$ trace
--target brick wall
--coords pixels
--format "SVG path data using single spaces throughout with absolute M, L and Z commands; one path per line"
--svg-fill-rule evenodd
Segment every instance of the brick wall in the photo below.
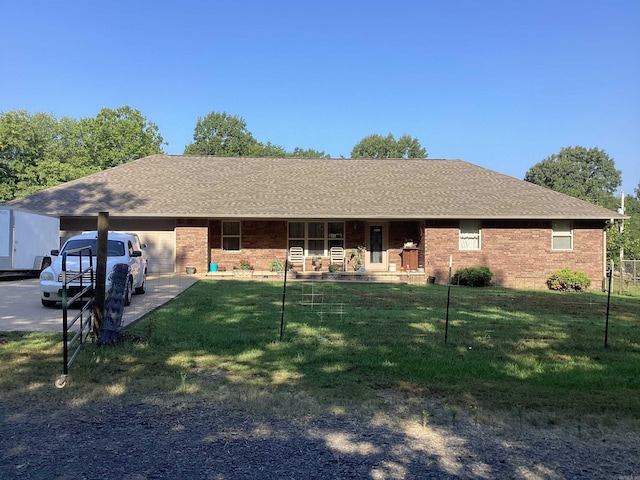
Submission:
M 208 269 L 208 254 L 207 250 L 208 240 L 208 222 L 199 220 L 180 220 L 176 226 L 175 232 L 176 238 L 176 272 L 184 272 L 186 266 L 195 266 L 198 273 L 205 273 Z
M 516 288 L 546 288 L 545 281 L 551 273 L 565 267 L 584 272 L 590 277 L 594 288 L 600 286 L 603 275 L 603 224 L 599 222 L 574 222 L 573 251 L 555 251 L 551 249 L 551 223 L 547 221 L 529 222 L 521 221 L 481 222 L 481 251 L 460 251 L 458 244 L 459 222 L 451 221 L 403 222 L 389 222 L 389 262 L 400 266 L 401 247 L 406 239 L 412 239 L 419 247 L 419 265 L 424 265 L 426 273 L 436 277 L 437 283 L 446 283 L 448 276 L 449 255 L 453 257 L 453 274 L 459 268 L 473 266 L 487 266 L 494 274 L 494 285 Z M 231 270 L 243 260 L 247 261 L 257 270 L 267 270 L 274 259 L 285 261 L 287 249 L 287 221 L 241 221 L 242 252 L 226 252 L 222 251 L 221 221 L 180 221 L 176 228 L 176 267 L 181 273 L 186 265 L 193 265 L 201 272 L 206 272 L 212 262 L 227 270 Z M 366 242 L 365 222 L 348 220 L 345 224 L 345 254 L 349 257 L 350 250 Z M 327 268 L 329 262 L 323 262 L 323 271 Z M 307 270 L 313 269 L 308 258 Z
M 573 251 L 556 251 L 551 248 L 551 225 L 549 221 L 531 222 L 481 222 L 481 251 L 463 251 L 459 250 L 457 221 L 443 222 L 427 222 L 425 230 L 425 246 L 426 270 L 429 275 L 435 276 L 438 283 L 446 283 L 448 277 L 449 255 L 453 258 L 453 273 L 460 268 L 474 266 L 486 266 L 494 273 L 493 284 L 513 288 L 546 288 L 545 282 L 549 275 L 562 268 L 569 268 L 587 273 L 592 282 L 592 288 L 600 287 L 603 274 L 603 237 L 603 224 L 591 222 L 574 222 Z
M 241 221 L 241 252 L 222 251 L 221 221 L 211 220 L 209 228 L 209 258 L 211 263 L 217 263 L 219 268 L 229 271 L 238 266 L 240 261 L 248 261 L 255 270 L 268 271 L 270 263 L 277 259 L 284 263 L 287 251 L 287 221 Z

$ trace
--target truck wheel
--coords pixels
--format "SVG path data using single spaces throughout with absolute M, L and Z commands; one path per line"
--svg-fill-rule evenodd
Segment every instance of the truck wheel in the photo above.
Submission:
M 144 294 L 146 290 L 146 271 L 143 276 L 142 282 L 140 286 L 138 287 L 136 287 L 135 292 L 137 294 Z
M 56 302 L 54 301 L 41 299 L 41 302 L 44 307 L 52 308 L 56 306 Z

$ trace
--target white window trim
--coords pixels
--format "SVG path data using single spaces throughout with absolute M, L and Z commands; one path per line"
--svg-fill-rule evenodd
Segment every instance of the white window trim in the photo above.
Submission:
M 572 251 L 574 248 L 574 237 L 573 235 L 574 231 L 572 222 L 569 220 L 559 220 L 555 221 L 552 221 L 551 230 L 551 249 L 554 251 Z M 554 238 L 569 238 L 570 242 L 570 248 L 554 248 Z M 569 225 L 569 231 L 564 231 L 556 232 L 554 228 L 558 223 L 565 223 Z
M 224 252 L 234 253 L 241 252 L 242 248 L 242 223 L 239 221 L 221 221 L 221 250 Z M 224 235 L 224 223 L 238 223 L 238 231 L 239 231 L 238 235 Z M 224 243 L 225 238 L 238 238 L 238 250 L 229 250 L 224 248 Z
M 481 229 L 480 221 L 476 220 L 461 220 L 459 223 L 459 250 L 464 251 L 480 251 L 482 242 Z M 470 226 L 474 224 L 477 228 L 477 233 L 468 233 L 470 232 L 463 233 L 463 222 Z M 466 239 L 477 241 L 477 247 L 467 247 L 464 243 L 465 238 Z

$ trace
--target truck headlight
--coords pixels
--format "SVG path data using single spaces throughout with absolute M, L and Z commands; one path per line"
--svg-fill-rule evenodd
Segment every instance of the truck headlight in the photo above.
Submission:
M 52 281 L 54 280 L 54 276 L 53 272 L 45 270 L 43 271 L 42 271 L 39 278 L 43 281 Z

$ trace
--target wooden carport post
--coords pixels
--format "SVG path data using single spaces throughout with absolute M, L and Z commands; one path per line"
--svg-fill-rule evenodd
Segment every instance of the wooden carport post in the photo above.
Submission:
M 100 327 L 104 314 L 106 279 L 106 265 L 108 245 L 109 212 L 100 212 L 98 218 L 97 254 L 95 286 L 94 307 L 94 333 L 99 336 Z

